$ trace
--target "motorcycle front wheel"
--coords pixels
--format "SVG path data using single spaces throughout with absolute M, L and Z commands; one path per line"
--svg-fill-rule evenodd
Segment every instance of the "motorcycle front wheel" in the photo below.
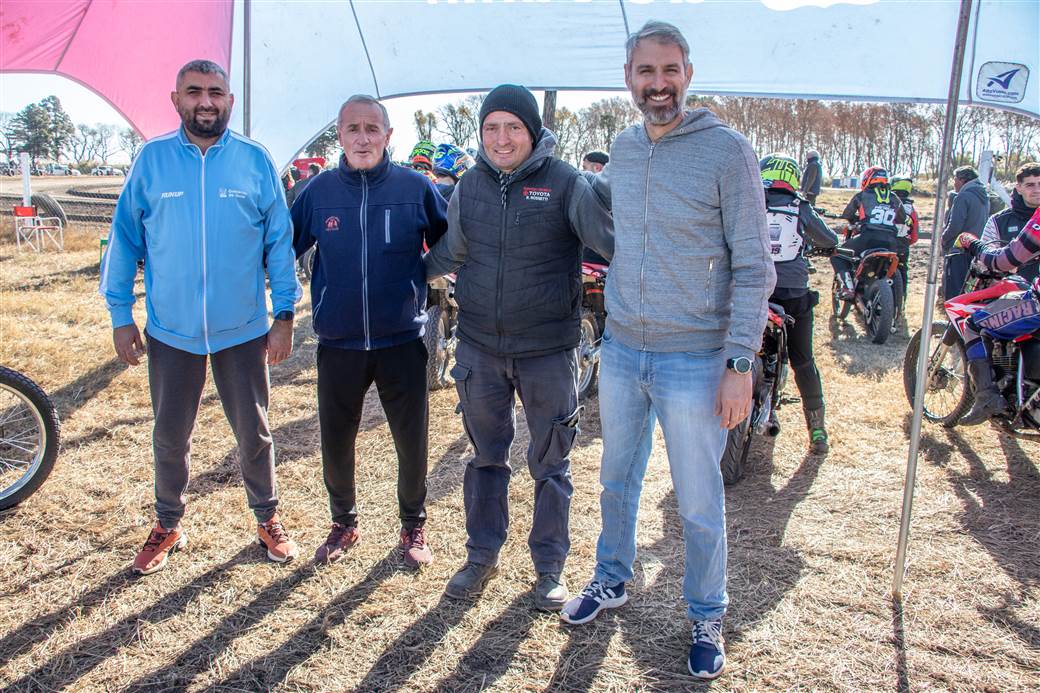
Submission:
M 895 310 L 892 286 L 887 279 L 876 279 L 868 286 L 864 297 L 866 309 L 865 320 L 867 331 L 874 344 L 882 344 L 886 342 L 893 328 Z
M 41 486 L 53 469 L 59 449 L 59 422 L 55 408 L 44 391 L 29 378 L 13 370 L 0 366 L 0 511 L 12 508 L 27 498 Z
M 852 301 L 847 301 L 839 298 L 838 292 L 841 287 L 837 275 L 835 275 L 832 285 L 832 309 L 834 316 L 843 321 L 848 315 L 852 306 Z
M 926 419 L 950 427 L 954 426 L 963 414 L 969 409 L 973 399 L 973 390 L 967 372 L 965 347 L 959 338 L 951 346 L 943 343 L 945 333 L 950 326 L 947 321 L 934 321 L 928 351 L 929 356 L 928 377 L 925 385 L 923 414 Z M 904 390 L 909 403 L 913 406 L 917 375 L 918 357 L 923 331 L 918 330 L 911 339 L 905 352 L 903 370 Z

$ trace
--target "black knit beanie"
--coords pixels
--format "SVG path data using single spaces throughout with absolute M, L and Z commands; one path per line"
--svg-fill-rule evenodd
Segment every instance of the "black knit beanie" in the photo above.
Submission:
M 518 117 L 523 123 L 531 134 L 533 143 L 537 143 L 542 127 L 542 122 L 536 99 L 531 91 L 522 86 L 510 84 L 503 84 L 493 89 L 485 98 L 480 109 L 479 118 L 481 129 L 484 121 L 489 114 L 496 111 L 505 111 Z

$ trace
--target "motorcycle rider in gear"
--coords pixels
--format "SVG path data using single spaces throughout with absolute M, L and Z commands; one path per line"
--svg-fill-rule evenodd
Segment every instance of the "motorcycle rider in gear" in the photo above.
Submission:
M 918 239 L 919 221 L 917 213 L 914 207 L 914 201 L 910 198 L 913 188 L 913 179 L 908 175 L 902 175 L 891 178 L 891 188 L 900 200 L 907 218 L 904 222 L 898 226 L 896 241 L 896 251 L 899 258 L 899 265 L 902 281 L 902 296 L 905 304 L 908 286 L 908 260 L 910 252 L 910 246 L 916 243 Z
M 876 165 L 865 170 L 861 177 L 861 191 L 851 198 L 841 216 L 844 220 L 859 224 L 858 233 L 843 246 L 855 250 L 857 255 L 868 249 L 879 248 L 896 252 L 896 240 L 899 225 L 906 221 L 906 215 L 901 200 L 890 189 L 888 171 Z M 855 284 L 851 275 L 857 261 L 837 256 L 831 256 L 831 263 L 836 275 L 840 278 L 845 289 L 841 298 L 851 300 L 855 295 Z
M 990 345 L 982 333 L 1008 340 L 1040 330 L 1040 279 L 1036 279 L 1030 290 L 1008 293 L 967 318 L 964 331 L 969 373 L 975 388 L 975 399 L 972 409 L 959 420 L 961 425 L 977 425 L 1004 411 L 1008 405 L 993 381 Z M 1021 266 L 1040 258 L 1040 209 L 1036 210 L 1017 237 L 1005 246 L 988 246 L 972 234 L 962 233 L 955 242 L 956 247 L 966 250 L 988 269 L 1011 273 Z
M 797 192 L 801 175 L 796 160 L 784 154 L 770 154 L 759 163 L 765 191 L 768 226 L 770 233 L 773 260 L 777 278 L 775 289 L 769 301 L 780 305 L 796 322 L 788 329 L 788 352 L 800 395 L 810 440 L 810 451 L 814 454 L 826 454 L 829 449 L 824 412 L 824 401 L 820 375 L 813 357 L 813 308 L 818 302 L 819 294 L 808 289 L 808 264 L 802 251 L 807 241 L 818 248 L 835 248 L 839 239 L 819 217 L 810 203 Z

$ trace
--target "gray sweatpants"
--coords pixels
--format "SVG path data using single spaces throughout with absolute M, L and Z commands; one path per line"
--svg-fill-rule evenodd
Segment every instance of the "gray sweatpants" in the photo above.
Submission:
M 155 471 L 156 514 L 161 525 L 168 529 L 175 527 L 185 512 L 185 495 L 189 478 L 191 439 L 199 408 L 206 376 L 207 357 L 176 349 L 148 335 L 147 340 L 149 382 L 154 415 L 153 444 Z M 249 505 L 259 522 L 266 522 L 274 515 L 278 502 L 274 466 L 274 449 L 267 416 L 270 386 L 266 361 L 266 334 L 243 344 L 228 348 L 210 355 L 213 378 L 226 415 L 238 443 L 238 457 Z

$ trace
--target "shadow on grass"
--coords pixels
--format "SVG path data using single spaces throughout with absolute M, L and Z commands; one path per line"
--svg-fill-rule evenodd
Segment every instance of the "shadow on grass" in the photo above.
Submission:
M 909 693 L 911 689 L 909 672 L 906 654 L 906 646 L 904 626 L 903 605 L 899 599 L 892 598 L 891 603 L 893 631 L 892 643 L 895 650 L 897 685 L 897 692 L 902 693 Z
M 874 344 L 868 335 L 860 317 L 853 310 L 845 320 L 840 320 L 832 315 L 827 317 L 831 339 L 827 343 L 828 348 L 832 351 L 836 364 L 851 375 L 868 375 L 879 379 L 895 371 L 901 371 L 904 353 L 908 340 L 907 330 L 902 327 L 890 335 L 884 344 Z
M 157 624 L 184 612 L 200 594 L 220 582 L 225 573 L 234 566 L 253 561 L 256 553 L 255 545 L 249 544 L 225 562 L 213 568 L 149 606 L 125 617 L 100 633 L 78 641 L 51 657 L 43 664 L 8 686 L 5 690 L 33 691 L 62 689 L 69 686 L 140 637 L 142 623 Z M 125 586 L 129 573 L 123 572 L 91 592 L 95 593 L 106 587 L 111 590 L 117 590 Z M 114 596 L 106 593 L 96 601 L 103 602 Z M 32 637 L 35 642 L 46 639 L 47 635 Z M 40 630 L 53 632 L 54 626 Z
M 395 548 L 375 564 L 359 582 L 340 594 L 323 608 L 319 614 L 298 629 L 283 643 L 271 647 L 268 654 L 254 659 L 228 675 L 225 679 L 207 688 L 211 691 L 242 691 L 269 690 L 283 681 L 290 671 L 330 644 L 329 631 L 342 624 L 355 609 L 370 598 L 382 582 L 396 571 L 400 564 L 400 556 Z

